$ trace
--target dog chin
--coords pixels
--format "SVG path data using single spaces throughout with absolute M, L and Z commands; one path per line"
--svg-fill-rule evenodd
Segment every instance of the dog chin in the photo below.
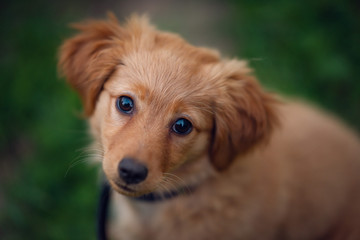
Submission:
M 131 197 L 139 197 L 141 196 L 149 193 L 153 191 L 148 189 L 145 190 L 135 189 L 125 184 L 120 183 L 109 179 L 109 182 L 112 188 L 117 192 L 123 195 Z

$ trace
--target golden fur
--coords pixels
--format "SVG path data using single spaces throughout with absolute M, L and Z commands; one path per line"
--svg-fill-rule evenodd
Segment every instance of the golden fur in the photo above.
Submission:
M 222 59 L 216 51 L 192 46 L 176 35 L 159 31 L 149 24 L 146 18 L 134 16 L 122 26 L 112 15 L 108 21 L 90 21 L 74 26 L 81 31 L 74 37 L 66 41 L 61 48 L 59 67 L 69 82 L 81 96 L 95 141 L 101 146 L 103 170 L 116 193 L 113 198 L 115 218 L 110 231 L 116 239 L 202 239 L 206 240 L 217 239 L 360 239 L 360 145 L 358 137 L 332 117 L 300 103 L 281 101 L 263 90 L 252 74 L 245 61 Z M 136 158 L 148 167 L 148 176 L 143 182 L 129 186 L 131 192 L 119 187 L 118 164 L 126 156 Z M 139 202 L 131 198 L 150 192 L 163 192 L 189 186 L 195 187 L 190 193 L 156 203 Z M 176 119 L 185 116 L 193 123 L 193 131 L 184 137 L 171 132 L 171 126 Z M 121 114 L 115 107 L 115 100 L 124 94 L 134 99 L 135 109 L 132 115 Z

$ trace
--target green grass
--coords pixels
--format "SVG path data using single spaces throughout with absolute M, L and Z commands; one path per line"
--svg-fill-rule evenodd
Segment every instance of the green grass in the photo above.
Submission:
M 233 8 L 232 19 L 236 24 L 230 25 L 227 30 L 238 42 L 237 49 L 238 55 L 247 59 L 256 59 L 250 63 L 255 69 L 260 80 L 271 89 L 275 89 L 287 95 L 296 95 L 304 97 L 326 108 L 335 112 L 353 126 L 359 130 L 360 108 L 360 83 L 359 78 L 360 70 L 358 66 L 360 59 L 360 16 L 357 11 L 359 4 L 354 1 L 339 1 L 335 0 L 323 1 L 287 1 L 283 0 L 271 1 L 249 1 L 232 1 Z
M 95 239 L 94 218 L 98 191 L 97 186 L 97 169 L 82 162 L 75 166 L 65 175 L 71 163 L 84 159 L 77 150 L 88 144 L 86 123 L 77 116 L 81 109 L 79 99 L 63 80 L 58 78 L 56 67 L 57 49 L 60 44 L 71 32 L 67 27 L 67 23 L 79 20 L 89 15 L 81 2 L 74 3 L 43 1 L 22 1 L 9 1 L 0 8 L 1 35 L 0 42 L 0 90 L 0 195 L 0 238 L 5 240 L 28 239 Z M 246 1 L 229 1 L 231 12 L 219 31 L 226 36 L 233 39 L 236 44 L 233 56 L 249 59 L 259 78 L 268 88 L 276 90 L 288 95 L 302 96 L 338 114 L 350 124 L 359 130 L 360 110 L 360 69 L 358 65 L 360 61 L 360 15 L 356 12 L 360 5 L 355 1 L 278 1 L 248 0 Z
M 1 183 L 1 192 L 5 193 L 5 198 L 0 215 L 0 235 L 2 239 L 94 239 L 95 235 L 94 225 L 95 213 L 95 206 L 97 195 L 96 170 L 83 163 L 73 167 L 65 177 L 69 165 L 81 154 L 75 150 L 85 146 L 88 142 L 85 123 L 75 115 L 81 110 L 79 101 L 75 95 L 57 75 L 56 64 L 57 49 L 63 37 L 69 34 L 66 23 L 71 20 L 65 16 L 59 17 L 56 7 L 46 2 L 41 3 L 43 7 L 38 9 L 31 2 L 9 2 L 1 12 L 2 31 L 1 48 L 1 83 L 0 107 L 1 111 L 0 140 L 1 166 L 7 166 L 6 171 L 0 169 L 0 173 L 6 174 L 5 183 Z

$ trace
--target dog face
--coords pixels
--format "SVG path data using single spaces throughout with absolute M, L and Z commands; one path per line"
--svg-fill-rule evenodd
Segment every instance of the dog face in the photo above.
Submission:
M 104 151 L 103 168 L 113 186 L 123 193 L 141 193 L 152 190 L 157 186 L 162 179 L 164 172 L 169 172 L 183 163 L 204 156 L 207 152 L 212 126 L 212 120 L 209 107 L 202 108 L 201 102 L 199 106 L 194 105 L 201 96 L 200 86 L 193 83 L 199 82 L 199 77 L 191 66 L 186 66 L 182 61 L 166 52 L 138 52 L 123 57 L 122 63 L 105 84 L 98 101 L 91 122 L 92 128 L 96 130 L 95 136 L 100 136 L 100 141 Z
M 191 166 L 200 161 L 210 162 L 215 170 L 224 170 L 240 155 L 245 153 L 260 141 L 267 138 L 276 120 L 272 105 L 276 102 L 272 97 L 262 91 L 244 62 L 233 60 L 221 60 L 216 52 L 208 49 L 192 47 L 176 35 L 156 31 L 144 18 L 134 17 L 124 26 L 120 26 L 113 17 L 111 21 L 93 21 L 77 26 L 82 32 L 73 38 L 66 41 L 60 51 L 60 68 L 64 74 L 83 100 L 85 111 L 90 120 L 90 124 L 93 135 L 100 144 L 104 153 L 102 161 L 104 171 L 113 188 L 126 195 L 137 196 L 154 190 L 163 183 L 164 174 L 179 170 L 183 166 Z

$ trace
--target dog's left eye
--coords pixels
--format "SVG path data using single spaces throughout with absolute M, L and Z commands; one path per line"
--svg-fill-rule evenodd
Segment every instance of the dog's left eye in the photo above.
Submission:
M 133 100 L 129 97 L 125 96 L 120 96 L 116 101 L 116 106 L 118 110 L 126 114 L 131 114 L 133 112 L 134 106 Z
M 184 118 L 180 118 L 175 121 L 175 122 L 172 126 L 172 131 L 173 131 L 178 134 L 182 135 L 186 135 L 190 133 L 192 130 L 192 123 L 188 120 Z

